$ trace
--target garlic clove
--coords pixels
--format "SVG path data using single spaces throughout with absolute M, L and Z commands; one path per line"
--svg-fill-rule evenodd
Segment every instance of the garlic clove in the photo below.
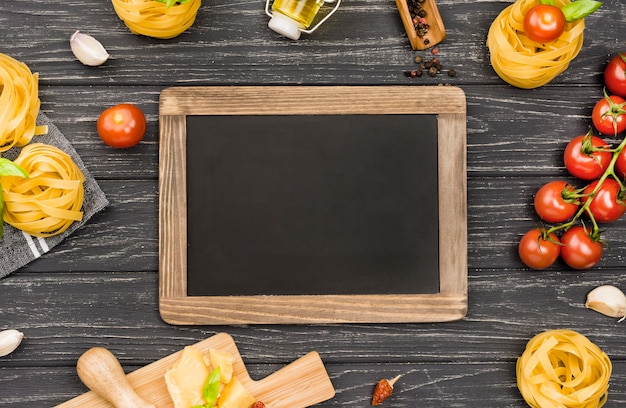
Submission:
M 620 318 L 619 322 L 626 318 L 626 295 L 617 287 L 610 285 L 604 285 L 596 288 L 588 293 L 585 306 L 590 309 L 611 317 Z
M 15 350 L 20 344 L 24 336 L 23 333 L 13 329 L 8 330 L 0 331 L 0 357 L 5 356 L 9 354 Z
M 77 30 L 72 36 L 70 40 L 70 46 L 73 53 L 80 62 L 88 66 L 98 66 L 107 61 L 110 56 L 100 42 L 92 36 L 81 33 Z

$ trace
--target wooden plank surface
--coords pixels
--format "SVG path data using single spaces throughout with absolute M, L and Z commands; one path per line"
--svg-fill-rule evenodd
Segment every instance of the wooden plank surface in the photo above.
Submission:
M 430 53 L 411 50 L 394 2 L 379 0 L 344 1 L 336 14 L 316 32 L 293 43 L 267 30 L 267 18 L 259 1 L 203 1 L 196 23 L 186 34 L 171 40 L 155 40 L 130 34 L 108 1 L 13 0 L 0 2 L 0 51 L 26 62 L 40 76 L 42 108 L 72 143 L 111 201 L 111 206 L 70 239 L 20 271 L 0 281 L 0 328 L 19 328 L 26 336 L 18 351 L 0 359 L 0 403 L 3 407 L 54 406 L 87 391 L 74 372 L 77 358 L 90 347 L 105 346 L 113 351 L 128 373 L 223 330 L 232 335 L 252 377 L 261 379 L 297 358 L 303 349 L 319 351 L 338 394 L 320 407 L 368 407 L 374 383 L 381 378 L 404 374 L 388 407 L 461 407 L 526 407 L 516 387 L 514 364 L 529 339 L 541 330 L 569 327 L 586 335 L 611 356 L 614 366 L 607 408 L 626 404 L 626 344 L 623 340 L 623 324 L 583 308 L 585 294 L 597 285 L 609 283 L 626 288 L 624 273 L 626 250 L 626 221 L 622 219 L 606 229 L 605 237 L 610 243 L 600 264 L 590 272 L 571 271 L 561 263 L 543 272 L 528 271 L 518 260 L 515 246 L 522 233 L 539 222 L 532 209 L 532 195 L 543 182 L 567 176 L 560 155 L 570 137 L 587 132 L 591 110 L 602 91 L 602 71 L 611 54 L 626 47 L 626 2 L 608 0 L 586 23 L 584 48 L 565 73 L 548 86 L 530 91 L 515 89 L 502 82 L 491 69 L 485 42 L 489 24 L 511 1 L 438 0 L 448 38 L 437 47 L 445 70 L 455 68 L 457 76 L 406 78 L 403 71 L 415 68 L 414 56 L 432 57 Z M 176 85 L 453 85 L 461 87 L 467 96 L 467 120 L 469 309 L 464 320 L 442 324 L 390 324 L 180 327 L 166 325 L 158 314 L 158 97 L 163 88 Z M 104 107 L 121 102 L 136 102 L 147 114 L 149 131 L 141 145 L 126 151 L 110 150 L 98 140 L 94 124 Z M 76 28 L 98 38 L 112 54 L 111 60 L 99 68 L 87 68 L 75 61 L 67 43 Z

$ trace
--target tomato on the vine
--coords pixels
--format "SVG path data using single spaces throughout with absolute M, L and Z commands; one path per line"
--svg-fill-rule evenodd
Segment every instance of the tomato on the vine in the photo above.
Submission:
M 105 144 L 117 148 L 125 148 L 133 146 L 139 143 L 144 137 L 146 130 L 146 119 L 141 109 L 134 105 L 130 104 L 119 104 L 103 111 L 100 116 L 97 122 L 97 126 L 98 134 Z
M 626 98 L 626 55 L 620 52 L 611 59 L 607 65 L 604 72 L 604 81 L 607 88 L 610 92 L 623 98 Z
M 626 130 L 626 102 L 622 97 L 615 95 L 607 95 L 605 92 L 605 97 L 599 100 L 595 105 L 592 111 L 592 121 L 596 129 L 600 132 L 607 135 L 615 135 L 625 130 Z
M 614 165 L 614 169 L 616 176 L 620 178 L 621 180 L 625 180 L 626 182 L 626 149 L 622 149 L 618 156 Z
M 561 238 L 561 246 L 560 256 L 567 265 L 575 269 L 587 269 L 593 267 L 601 258 L 603 251 L 603 247 L 601 242 L 598 237 L 594 237 L 582 226 L 577 225 L 564 232 Z
M 606 178 L 594 196 L 590 196 L 595 189 L 599 181 L 599 179 L 591 183 L 584 189 L 583 193 L 586 197 L 583 198 L 583 202 L 587 202 L 587 200 L 591 199 L 588 210 L 596 221 L 602 223 L 608 223 L 613 222 L 620 218 L 626 211 L 626 204 L 624 201 L 624 192 L 622 191 L 618 182 L 612 178 Z
M 577 201 L 575 189 L 565 181 L 560 180 L 556 180 L 544 184 L 537 192 L 534 199 L 534 208 L 538 215 L 545 221 L 551 223 L 557 223 L 566 221 L 573 217 L 579 207 Z
M 523 263 L 530 268 L 539 270 L 544 269 L 550 266 L 555 262 L 559 255 L 561 248 L 558 237 L 553 233 L 548 235 L 545 230 L 536 228 L 527 232 L 520 240 L 518 248 L 518 253 Z
M 603 174 L 610 164 L 613 154 L 609 151 L 610 147 L 605 141 L 598 137 L 588 134 L 576 137 L 569 142 L 564 151 L 564 162 L 565 166 L 571 175 L 583 180 L 593 180 L 598 178 Z

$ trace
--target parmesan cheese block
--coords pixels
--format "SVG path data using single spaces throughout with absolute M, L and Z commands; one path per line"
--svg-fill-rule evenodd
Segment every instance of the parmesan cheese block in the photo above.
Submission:
M 165 377 L 166 384 L 170 395 L 174 403 L 174 408 L 188 408 L 205 403 L 202 394 L 204 384 L 210 372 L 205 362 L 203 354 L 200 350 L 187 345 L 183 350 L 180 360 L 171 368 L 166 372 Z
M 250 408 L 256 401 L 253 395 L 238 381 L 236 377 L 232 377 L 229 383 L 225 386 L 220 395 L 217 402 L 217 406 L 220 408 Z
M 230 382 L 233 374 L 233 369 L 234 357 L 227 353 L 218 350 L 210 349 L 209 352 L 210 362 L 213 369 L 220 367 L 220 383 L 226 384 Z

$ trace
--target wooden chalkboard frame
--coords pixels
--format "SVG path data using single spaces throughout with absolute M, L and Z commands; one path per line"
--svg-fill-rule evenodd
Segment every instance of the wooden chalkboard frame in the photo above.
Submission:
M 160 137 L 159 168 L 159 305 L 161 317 L 168 323 L 178 325 L 362 323 L 439 322 L 462 319 L 467 311 L 467 225 L 466 160 L 466 97 L 460 88 L 449 86 L 211 86 L 207 87 L 173 87 L 162 90 L 159 109 Z M 436 114 L 438 122 L 439 247 L 440 291 L 434 294 L 320 295 L 188 296 L 186 273 L 187 251 L 186 121 L 187 115 L 272 115 L 278 112 L 295 115 L 326 114 Z

